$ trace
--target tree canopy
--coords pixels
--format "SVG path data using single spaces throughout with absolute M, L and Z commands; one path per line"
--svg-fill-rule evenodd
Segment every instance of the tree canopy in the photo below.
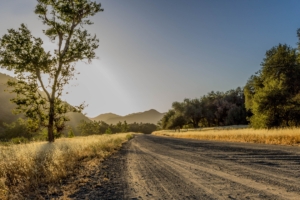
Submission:
M 35 12 L 41 20 L 43 24 L 47 26 L 47 30 L 43 30 L 44 34 L 50 38 L 50 40 L 57 43 L 57 48 L 50 52 L 46 52 L 44 48 L 42 39 L 33 36 L 27 26 L 22 24 L 18 30 L 10 29 L 0 40 L 0 66 L 8 70 L 12 70 L 16 74 L 17 81 L 9 81 L 8 84 L 12 89 L 10 90 L 18 95 L 11 101 L 17 104 L 16 113 L 23 113 L 34 122 L 32 126 L 38 129 L 43 126 L 48 128 L 48 138 L 49 142 L 54 142 L 55 134 L 59 134 L 65 127 L 65 123 L 69 119 L 64 115 L 68 112 L 73 111 L 80 112 L 84 106 L 82 105 L 76 107 L 70 106 L 65 102 L 60 99 L 65 85 L 75 77 L 75 65 L 77 61 L 86 60 L 89 62 L 96 57 L 94 50 L 98 47 L 99 40 L 82 28 L 86 25 L 91 25 L 90 17 L 103 10 L 100 3 L 92 2 L 89 0 L 37 0 L 37 4 Z
M 86 135 L 105 134 L 112 134 L 117 133 L 134 132 L 139 133 L 150 134 L 154 131 L 157 130 L 157 126 L 155 124 L 147 123 L 133 123 L 129 124 L 128 125 L 126 121 L 123 122 L 119 122 L 115 125 L 111 124 L 108 124 L 102 121 L 93 121 L 89 122 L 83 121 L 79 123 L 78 128 L 81 136 L 82 135 Z
M 261 65 L 262 66 L 261 70 L 256 73 L 256 75 L 251 76 L 245 87 L 246 108 L 254 114 L 250 119 L 251 125 L 255 128 L 270 128 L 274 127 L 299 126 L 300 116 L 300 74 L 299 55 L 296 49 L 284 44 L 280 44 L 277 46 L 273 47 L 265 53 L 265 57 Z
M 298 48 L 294 48 L 285 44 L 279 44 L 266 51 L 265 56 L 261 64 L 261 69 L 249 78 L 244 88 L 239 88 L 225 92 L 211 92 L 198 99 L 186 99 L 182 102 L 173 102 L 172 109 L 168 111 L 159 123 L 160 128 L 165 129 L 177 129 L 174 127 L 179 127 L 190 126 L 195 128 L 200 127 L 247 124 L 249 121 L 252 128 L 260 128 L 297 127 L 300 125 L 300 53 L 300 42 L 298 44 Z M 298 40 L 300 41 L 300 29 L 297 32 Z
M 205 95 L 200 98 L 190 99 L 184 99 L 183 102 L 173 102 L 172 107 L 163 117 L 160 121 L 159 125 L 161 129 L 179 129 L 185 127 L 194 127 L 192 128 L 205 127 L 216 126 L 233 125 L 248 124 L 246 118 L 248 114 L 246 111 L 244 103 L 244 97 L 243 90 L 239 87 L 234 90 L 230 90 L 224 93 L 222 92 L 211 92 Z

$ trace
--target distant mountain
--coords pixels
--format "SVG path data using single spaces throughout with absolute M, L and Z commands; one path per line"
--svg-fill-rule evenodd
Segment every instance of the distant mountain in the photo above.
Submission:
M 103 121 L 109 124 L 117 124 L 119 121 L 122 122 L 126 121 L 128 123 L 135 123 L 133 122 L 140 123 L 150 123 L 157 124 L 158 121 L 163 117 L 164 113 L 161 113 L 153 109 L 149 110 L 144 112 L 134 113 L 124 116 L 121 116 L 111 113 L 102 114 L 94 118 L 91 118 L 91 120 L 99 121 Z
M 66 125 L 70 126 L 72 129 L 75 135 L 79 135 L 80 134 L 78 130 L 77 129 L 78 124 L 82 121 L 85 121 L 90 122 L 91 120 L 83 114 L 81 113 L 70 112 L 65 115 L 68 117 L 69 117 L 70 121 L 66 122 Z
M 6 84 L 9 79 L 14 79 L 13 77 L 0 73 L 0 133 L 1 131 L 1 127 L 3 130 L 3 123 L 9 123 L 13 122 L 18 119 L 22 115 L 16 115 L 12 114 L 12 110 L 16 107 L 14 104 L 10 102 L 10 99 L 14 98 L 16 94 L 12 94 L 5 91 L 7 88 Z M 70 119 L 70 121 L 66 124 L 71 126 L 75 133 L 76 135 L 76 130 L 75 130 L 78 124 L 81 120 L 89 121 L 91 120 L 81 113 L 77 113 L 69 112 L 71 113 L 67 113 L 67 115 Z
M 99 121 L 103 121 L 105 122 L 110 119 L 114 118 L 123 117 L 118 115 L 117 115 L 113 113 L 104 113 L 106 114 L 101 114 L 98 116 L 94 118 L 89 118 L 92 120 Z

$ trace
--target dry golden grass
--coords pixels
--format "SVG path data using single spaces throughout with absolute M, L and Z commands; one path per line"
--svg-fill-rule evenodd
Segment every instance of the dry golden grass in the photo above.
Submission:
M 216 140 L 238 142 L 261 143 L 266 144 L 289 145 L 300 145 L 300 128 L 280 129 L 272 129 L 268 130 L 264 129 L 257 130 L 249 128 L 244 129 L 216 129 L 212 130 L 206 129 L 198 131 L 175 132 L 173 131 L 158 131 L 151 134 L 155 134 L 153 135 L 167 136 L 179 138 L 188 138 L 202 140 Z
M 26 191 L 33 191 L 42 184 L 51 184 L 59 183 L 61 179 L 74 172 L 75 169 L 81 162 L 90 160 L 93 158 L 104 158 L 109 155 L 117 149 L 121 147 L 122 143 L 133 137 L 133 134 L 124 133 L 124 134 L 93 136 L 69 138 L 58 139 L 55 143 L 39 142 L 24 144 L 5 146 L 0 146 L 0 199 L 4 199 L 12 195 L 16 196 L 19 193 Z

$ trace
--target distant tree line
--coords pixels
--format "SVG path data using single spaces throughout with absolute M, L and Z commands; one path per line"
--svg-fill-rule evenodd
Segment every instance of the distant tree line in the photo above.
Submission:
M 95 121 L 83 121 L 78 124 L 77 128 L 73 129 L 71 127 L 67 127 L 60 135 L 57 135 L 57 138 L 62 137 L 74 137 L 75 135 L 80 136 L 96 135 L 105 134 L 110 134 L 132 132 L 150 134 L 157 130 L 157 125 L 149 123 L 132 123 L 128 125 L 126 121 L 122 122 L 118 122 L 117 124 L 108 124 L 102 121 L 99 122 Z M 17 143 L 22 143 L 34 140 L 47 140 L 47 132 L 45 129 L 37 131 L 31 129 L 30 121 L 20 118 L 18 120 L 9 124 L 4 123 L 4 129 L 0 131 L 0 141 L 9 141 Z
M 134 132 L 141 133 L 150 134 L 154 131 L 157 130 L 157 126 L 155 124 L 147 123 L 135 123 L 127 124 L 126 120 L 122 123 L 123 122 L 119 122 L 116 124 L 108 124 L 102 121 L 93 121 L 89 122 L 85 121 L 82 121 L 78 126 L 79 134 L 81 135 L 85 135 L 106 134 L 112 134 L 117 133 Z
M 245 105 L 245 100 L 244 96 L 243 91 L 240 87 L 234 90 L 230 90 L 226 92 L 211 92 L 205 95 L 200 98 L 190 99 L 186 99 L 182 102 L 174 102 L 171 109 L 165 114 L 158 124 L 161 129 L 179 129 L 185 127 L 194 127 L 192 128 L 205 127 L 217 126 L 234 125 L 246 124 L 248 123 L 246 119 L 249 114 L 246 110 Z
M 297 32 L 298 40 L 298 47 L 294 48 L 285 44 L 279 44 L 267 51 L 261 65 L 261 69 L 249 78 L 244 88 L 239 88 L 223 92 L 211 92 L 199 98 L 191 99 L 185 99 L 181 102 L 174 102 L 171 108 L 158 123 L 158 129 L 171 129 L 207 127 L 249 124 L 254 128 L 299 127 L 300 121 L 300 28 Z M 4 124 L 0 126 L 0 140 L 7 140 L 18 137 L 27 139 L 36 138 L 48 138 L 48 141 L 53 142 L 55 138 L 65 135 L 70 137 L 74 135 L 74 130 L 68 129 L 65 123 L 68 119 L 65 114 L 70 111 L 82 111 L 83 105 L 73 107 L 60 100 L 64 85 L 74 76 L 73 69 L 69 64 L 65 64 L 66 69 L 57 71 L 49 56 L 41 47 L 41 40 L 31 36 L 30 32 L 24 24 L 18 31 L 12 30 L 0 39 L 1 43 L 0 47 L 1 51 L 0 62 L 4 68 L 17 70 L 18 76 L 16 81 L 8 81 L 7 85 L 12 87 L 12 92 L 17 94 L 16 98 L 10 100 L 17 105 L 16 113 L 22 113 L 27 119 L 20 119 L 10 124 Z M 102 122 L 88 122 L 84 121 L 78 127 L 81 135 L 99 134 L 125 132 L 132 132 L 151 133 L 157 129 L 157 125 L 137 123 L 130 124 L 120 122 L 115 125 Z M 36 48 L 45 66 L 33 62 L 36 56 L 29 52 L 27 56 L 21 58 L 27 60 L 25 69 L 23 65 L 16 65 L 12 61 L 19 56 L 9 56 L 18 54 L 21 46 L 15 43 L 15 39 L 20 37 L 20 41 L 25 41 L 27 49 Z M 56 83 L 51 95 L 43 96 L 39 91 L 41 85 L 36 81 L 40 81 L 40 74 L 50 74 L 55 81 L 62 72 L 64 76 L 56 88 Z M 97 41 L 93 40 L 91 44 L 86 39 L 86 35 L 82 35 L 89 55 L 88 60 L 93 59 Z M 88 16 L 100 11 L 100 4 L 93 4 L 95 9 L 89 10 Z M 42 10 L 37 11 L 39 15 L 45 12 L 41 7 L 42 3 L 37 6 Z M 81 60 L 82 55 L 78 53 L 76 60 Z M 67 55 L 72 57 L 74 48 Z M 42 129 L 45 126 L 48 130 Z
M 16 141 L 16 143 L 25 142 L 32 140 L 46 140 L 47 136 L 46 130 L 42 129 L 36 130 L 32 124 L 33 124 L 32 120 L 27 118 L 27 119 L 20 118 L 15 121 L 11 123 L 3 123 L 3 127 L 0 131 L 0 141 L 12 141 L 12 142 Z M 59 137 L 61 136 L 60 134 Z
M 300 124 L 300 35 L 300 28 L 297 32 L 298 40 L 298 47 L 294 48 L 285 44 L 280 44 L 267 51 L 261 65 L 261 69 L 249 78 L 244 88 L 239 88 L 224 93 L 220 92 L 211 92 L 198 99 L 186 99 L 182 102 L 173 102 L 172 109 L 167 112 L 159 123 L 160 129 L 176 129 L 186 127 L 195 127 L 193 128 L 214 126 L 235 125 L 250 123 L 251 127 L 256 128 L 265 128 L 298 127 Z

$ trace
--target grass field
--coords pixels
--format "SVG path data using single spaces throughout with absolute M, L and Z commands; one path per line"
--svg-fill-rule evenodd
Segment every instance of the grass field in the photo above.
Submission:
M 266 144 L 289 145 L 300 145 L 300 128 L 280 129 L 272 129 L 268 130 L 264 129 L 257 129 L 259 130 L 249 128 L 237 127 L 226 127 L 222 128 L 211 128 L 196 130 L 183 130 L 180 132 L 170 131 L 162 130 L 164 131 L 159 131 L 152 133 L 154 135 L 167 136 L 179 138 L 188 138 L 202 140 L 216 140 L 238 142 L 261 143 Z
M 112 154 L 116 150 L 121 147 L 122 143 L 132 138 L 134 134 L 128 133 L 120 134 L 80 137 L 58 139 L 55 143 L 39 142 L 25 144 L 0 146 L 0 199 L 14 198 L 18 199 L 18 196 L 27 191 L 36 191 L 41 184 L 48 185 L 60 183 L 61 179 L 73 173 L 75 169 L 82 162 L 86 162 L 94 158 L 98 158 L 102 159 Z

